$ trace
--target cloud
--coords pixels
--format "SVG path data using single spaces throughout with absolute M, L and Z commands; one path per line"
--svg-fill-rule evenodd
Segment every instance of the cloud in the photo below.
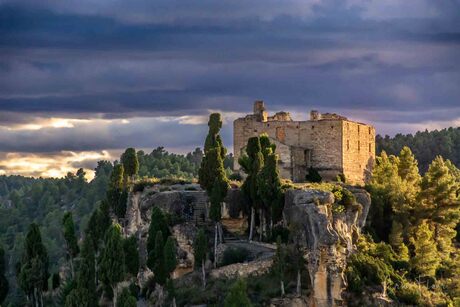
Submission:
M 0 148 L 4 152 L 45 155 L 51 152 L 100 152 L 104 150 L 120 150 L 129 146 L 148 148 L 163 146 L 184 152 L 202 144 L 207 130 L 207 116 L 214 111 L 222 112 L 224 119 L 223 139 L 230 148 L 232 141 L 232 120 L 252 111 L 252 102 L 257 99 L 264 99 L 270 112 L 289 111 L 304 120 L 311 109 L 340 113 L 354 119 L 375 124 L 381 134 L 411 131 L 416 128 L 456 125 L 459 117 L 460 84 L 460 18 L 458 1 L 301 0 L 210 1 L 143 0 L 139 1 L 101 0 L 64 1 L 0 0 Z M 72 168 L 94 162 L 71 162 Z
M 52 177 L 56 178 L 65 176 L 69 172 L 75 172 L 76 169 L 81 167 L 85 169 L 88 179 L 94 178 L 94 169 L 98 160 L 112 160 L 115 158 L 107 151 L 93 152 L 82 152 L 60 151 L 62 152 L 51 153 L 44 155 L 40 155 L 32 153 L 0 153 L 0 174 L 8 175 L 13 174 L 17 174 L 25 176 L 42 177 Z

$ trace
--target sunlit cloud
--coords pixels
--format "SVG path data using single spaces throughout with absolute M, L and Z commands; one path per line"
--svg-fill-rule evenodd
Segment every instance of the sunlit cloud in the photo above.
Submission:
M 0 175 L 19 175 L 35 177 L 54 178 L 63 177 L 69 172 L 74 172 L 81 167 L 86 171 L 86 176 L 90 181 L 94 176 L 94 168 L 99 160 L 114 160 L 114 154 L 107 151 L 84 151 L 80 152 L 66 151 L 47 154 L 21 153 L 5 153 L 0 162 Z
M 6 127 L 9 130 L 40 130 L 46 128 L 74 128 L 76 124 L 88 123 L 91 120 L 87 119 L 81 119 L 59 118 L 36 118 L 30 123 L 25 123 L 13 124 Z

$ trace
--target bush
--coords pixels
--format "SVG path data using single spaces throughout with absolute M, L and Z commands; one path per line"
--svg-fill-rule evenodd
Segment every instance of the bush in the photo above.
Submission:
M 220 266 L 224 266 L 236 263 L 241 263 L 246 261 L 249 260 L 250 253 L 248 249 L 241 247 L 231 247 L 227 249 L 224 252 Z
M 401 286 L 396 292 L 396 296 L 400 303 L 406 304 L 409 305 L 415 305 L 417 306 L 421 304 L 421 294 L 420 294 L 418 286 L 413 284 L 407 283 L 405 283 L 401 285 Z
M 271 232 L 269 239 L 270 242 L 276 242 L 278 235 L 281 239 L 282 243 L 288 243 L 289 239 L 290 232 L 289 229 L 280 225 L 275 225 L 277 226 L 274 226 Z
M 134 183 L 132 190 L 134 193 L 138 192 L 142 192 L 146 189 L 144 188 L 150 187 L 154 185 L 159 182 L 159 180 L 155 178 L 153 179 L 143 179 Z
M 306 180 L 307 182 L 311 182 L 318 183 L 322 181 L 322 178 L 317 170 L 312 167 L 311 166 L 308 170 L 308 175 L 307 173 Z
M 232 173 L 228 178 L 229 180 L 238 181 L 242 181 L 243 179 L 240 173 L 236 172 L 234 173 Z

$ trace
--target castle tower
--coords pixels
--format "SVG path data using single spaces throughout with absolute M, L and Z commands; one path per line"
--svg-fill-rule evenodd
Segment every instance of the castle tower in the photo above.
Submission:
M 266 122 L 268 117 L 268 113 L 265 108 L 264 101 L 260 100 L 256 100 L 254 103 L 254 105 L 253 112 L 256 117 L 258 121 L 262 122 Z

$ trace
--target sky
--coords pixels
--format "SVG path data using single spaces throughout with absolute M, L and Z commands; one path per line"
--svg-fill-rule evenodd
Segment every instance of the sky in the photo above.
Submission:
M 171 151 L 184 153 L 202 145 L 207 129 L 206 123 L 209 112 L 221 112 L 224 118 L 223 139 L 231 151 L 233 120 L 250 112 L 254 100 L 263 99 L 270 112 L 290 111 L 296 120 L 307 119 L 310 109 L 338 113 L 355 120 L 373 124 L 379 134 L 410 133 L 460 125 L 460 0 L 250 0 L 186 0 L 78 0 L 0 0 L 0 174 L 19 174 L 29 176 L 58 177 L 82 167 L 90 171 L 100 159 L 114 160 L 128 146 L 148 151 L 160 145 Z

